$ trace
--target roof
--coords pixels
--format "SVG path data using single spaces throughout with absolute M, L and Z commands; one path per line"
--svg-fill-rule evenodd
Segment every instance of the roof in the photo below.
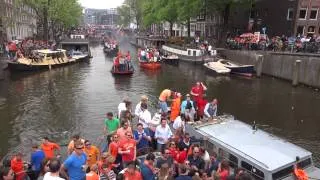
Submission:
M 41 53 L 46 54 L 55 53 L 64 52 L 67 50 L 59 49 L 58 49 L 54 51 L 55 50 L 45 49 L 40 49 L 42 50 L 37 50 L 37 52 Z
M 245 158 L 254 163 L 270 171 L 272 171 L 284 166 L 292 163 L 296 161 L 296 157 L 305 158 L 303 157 L 311 156 L 311 152 L 304 149 L 280 138 L 259 129 L 256 131 L 253 130 L 251 126 L 240 121 L 236 120 L 228 120 L 215 124 L 202 125 L 198 127 L 198 131 L 206 133 L 211 138 L 216 139 L 223 142 L 224 146 L 228 146 L 228 148 Z
M 75 44 L 89 44 L 89 41 L 86 39 L 64 39 L 64 40 L 59 43 L 62 44 L 70 44 L 74 45 Z

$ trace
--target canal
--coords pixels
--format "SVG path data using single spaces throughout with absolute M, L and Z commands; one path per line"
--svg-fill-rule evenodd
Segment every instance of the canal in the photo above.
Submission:
M 185 94 L 189 92 L 192 85 L 197 81 L 203 81 L 208 87 L 207 98 L 217 97 L 219 101 L 219 114 L 233 114 L 236 118 L 249 123 L 256 121 L 258 127 L 288 140 L 313 152 L 317 163 L 320 164 L 320 110 L 320 93 L 314 90 L 306 87 L 293 88 L 288 82 L 269 77 L 255 78 L 245 78 L 233 76 L 215 76 L 207 72 L 200 66 L 196 66 L 182 62 L 178 65 L 172 65 L 164 64 L 160 71 L 148 71 L 140 69 L 134 60 L 136 71 L 132 77 L 113 77 L 110 72 L 112 65 L 112 59 L 105 57 L 101 45 L 92 46 L 93 59 L 91 63 L 77 64 L 45 72 L 9 74 L 7 79 L 0 82 L 0 156 L 10 152 L 20 151 L 29 154 L 32 142 L 36 142 L 46 135 L 64 146 L 71 134 L 79 132 L 85 137 L 97 143 L 103 129 L 103 122 L 106 112 L 116 112 L 119 103 L 126 95 L 133 101 L 134 105 L 138 102 L 141 95 L 145 94 L 150 97 L 152 112 L 155 112 L 158 94 L 165 88 L 174 88 Z M 135 48 L 131 47 L 127 38 L 122 38 L 121 43 L 121 50 L 135 52 Z

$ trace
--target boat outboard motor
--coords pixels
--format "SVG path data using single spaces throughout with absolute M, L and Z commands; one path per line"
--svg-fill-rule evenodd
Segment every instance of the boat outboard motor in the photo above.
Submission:
M 252 126 L 252 130 L 256 131 L 257 130 L 257 126 L 255 121 L 254 121 Z

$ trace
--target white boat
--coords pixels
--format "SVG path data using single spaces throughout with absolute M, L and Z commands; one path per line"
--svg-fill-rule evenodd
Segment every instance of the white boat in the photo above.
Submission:
M 217 62 L 206 62 L 208 63 L 204 63 L 204 66 L 208 69 L 215 72 L 215 73 L 220 74 L 229 74 L 231 71 L 231 69 L 224 67 L 221 63 Z
M 231 70 L 231 73 L 240 75 L 245 76 L 251 77 L 253 75 L 254 71 L 254 65 L 245 65 L 228 60 L 222 59 L 220 59 L 216 62 L 227 68 Z
M 161 56 L 162 61 L 163 60 L 174 61 L 179 60 L 179 57 L 176 55 L 163 55 L 165 56 Z
M 283 179 L 287 180 L 291 179 L 295 179 L 293 172 L 294 172 L 294 166 L 297 165 L 307 173 L 309 179 L 320 179 L 320 169 L 315 166 L 312 157 L 312 153 L 302 148 L 287 141 L 257 128 L 257 125 L 254 123 L 250 125 L 235 119 L 230 115 L 225 115 L 221 116 L 215 117 L 214 121 L 194 125 L 186 124 L 186 131 L 192 136 L 199 138 L 205 137 L 204 142 L 205 149 L 207 149 L 209 153 L 215 152 L 221 158 L 228 161 L 233 170 L 239 167 L 243 168 L 256 179 L 261 179 L 272 180 Z

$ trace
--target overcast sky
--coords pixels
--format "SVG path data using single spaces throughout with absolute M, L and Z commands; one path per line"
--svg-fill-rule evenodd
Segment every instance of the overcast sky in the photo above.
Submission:
M 124 0 L 79 0 L 79 1 L 82 5 L 83 6 L 87 8 L 106 9 L 111 8 L 115 8 L 119 6 L 123 3 Z

